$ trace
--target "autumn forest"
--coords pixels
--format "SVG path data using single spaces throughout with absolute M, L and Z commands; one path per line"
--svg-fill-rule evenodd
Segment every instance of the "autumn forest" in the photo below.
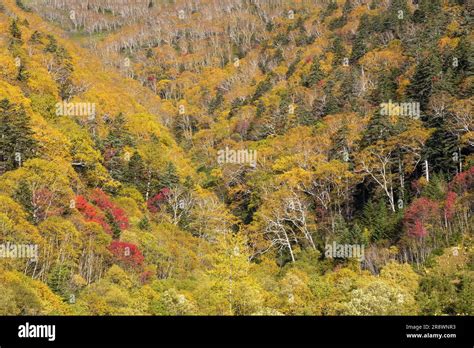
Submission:
M 474 315 L 474 254 L 473 235 L 474 181 L 474 34 L 474 3 L 468 0 L 0 0 L 0 315 L 238 315 L 332 316 L 349 315 Z

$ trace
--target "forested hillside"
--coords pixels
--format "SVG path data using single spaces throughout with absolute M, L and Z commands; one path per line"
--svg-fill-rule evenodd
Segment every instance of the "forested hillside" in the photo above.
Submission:
M 473 93 L 474 89 L 473 2 L 465 0 L 0 0 L 0 315 L 474 315 L 474 263 L 473 234 L 474 172 Z M 21 245 L 35 246 L 36 256 L 23 257 L 11 251 Z

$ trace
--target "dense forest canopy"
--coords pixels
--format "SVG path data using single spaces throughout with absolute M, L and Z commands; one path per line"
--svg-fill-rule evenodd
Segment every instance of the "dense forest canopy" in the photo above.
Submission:
M 463 0 L 0 0 L 0 315 L 474 315 L 473 229 L 474 175 L 473 91 L 474 87 L 473 2 Z

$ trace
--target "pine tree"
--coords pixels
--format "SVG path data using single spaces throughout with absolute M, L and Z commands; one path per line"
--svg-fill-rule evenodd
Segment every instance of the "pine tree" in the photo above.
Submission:
M 349 148 L 348 144 L 347 139 L 349 133 L 349 129 L 347 123 L 344 123 L 342 127 L 337 131 L 332 141 L 331 158 L 347 162 L 349 159 Z
M 406 0 L 392 0 L 387 11 L 387 15 L 386 16 L 384 25 L 386 30 L 392 30 L 399 38 L 401 32 L 407 23 L 411 20 L 410 15 L 411 15 L 407 4 Z
M 377 82 L 377 89 L 374 90 L 371 95 L 371 100 L 376 104 L 387 102 L 390 100 L 396 100 L 397 94 L 397 87 L 398 89 L 397 81 L 397 77 L 400 73 L 398 69 L 393 69 L 388 73 L 381 74 Z
M 459 145 L 458 139 L 449 131 L 442 127 L 437 129 L 426 143 L 423 155 L 429 161 L 432 171 L 452 175 L 456 174 L 459 164 L 455 159 L 454 153 L 458 153 Z
M 69 296 L 69 285 L 72 273 L 70 268 L 66 265 L 60 264 L 56 264 L 52 269 L 49 274 L 48 278 L 47 283 L 53 292 L 61 296 L 62 298 L 67 299 Z
M 165 169 L 161 174 L 160 172 L 159 178 L 160 186 L 163 188 L 169 188 L 174 186 L 179 183 L 179 177 L 177 173 L 176 167 L 172 162 L 168 162 Z
M 346 56 L 346 51 L 343 45 L 343 43 L 341 37 L 337 36 L 333 41 L 331 50 L 334 54 L 334 66 L 337 66 L 342 64 L 343 60 Z
M 10 41 L 10 45 L 21 45 L 23 42 L 22 38 L 22 34 L 18 24 L 18 20 L 14 19 L 11 23 L 9 29 L 11 38 Z
M 256 117 L 259 118 L 263 116 L 266 110 L 265 104 L 260 100 L 258 100 L 256 104 Z
M 18 69 L 17 80 L 23 82 L 27 81 L 28 80 L 30 75 L 25 66 L 23 63 L 21 63 Z
M 224 101 L 224 97 L 222 91 L 219 89 L 217 92 L 215 97 L 210 101 L 208 109 L 209 114 L 213 114 L 223 103 Z
M 293 75 L 296 70 L 298 64 L 300 63 L 301 59 L 301 50 L 299 50 L 296 55 L 296 57 L 294 61 L 290 64 L 286 73 L 286 78 L 287 80 Z
M 361 16 L 356 36 L 353 42 L 352 50 L 350 60 L 351 63 L 355 63 L 363 56 L 364 56 L 368 49 L 365 41 L 368 35 L 368 23 L 369 19 L 367 13 Z
M 146 231 L 150 230 L 151 226 L 149 219 L 145 216 L 139 221 L 139 222 L 138 226 L 141 230 Z
M 126 122 L 124 115 L 121 112 L 112 122 L 110 126 L 110 130 L 108 135 L 102 144 L 104 155 L 106 162 L 105 164 L 113 178 L 120 181 L 124 179 L 126 169 L 124 165 L 125 157 L 124 150 L 125 146 L 133 146 L 134 144 L 132 136 L 127 129 Z
M 16 0 L 16 5 L 21 9 L 26 12 L 31 12 L 31 9 L 24 4 L 22 0 Z
M 10 103 L 7 98 L 0 101 L 0 173 L 13 169 L 34 155 L 36 148 L 36 142 L 33 138 L 33 133 L 30 127 L 30 119 L 22 107 Z
M 389 116 L 385 115 L 382 115 L 379 108 L 374 114 L 371 118 L 364 133 L 361 141 L 361 145 L 363 148 L 376 143 L 377 141 L 384 140 L 388 139 L 394 132 L 394 128 L 390 121 Z
M 347 17 L 352 9 L 353 7 L 351 0 L 346 0 L 343 6 L 343 17 L 347 18 Z
M 323 19 L 329 16 L 335 11 L 337 10 L 338 6 L 336 1 L 329 1 L 328 5 L 325 10 L 322 14 L 322 17 Z
M 110 131 L 106 141 L 106 144 L 111 146 L 115 148 L 122 148 L 125 146 L 133 146 L 134 144 L 133 139 L 129 131 L 128 131 L 125 117 L 123 113 L 119 113 L 112 123 L 110 127 Z
M 309 110 L 306 108 L 304 102 L 300 100 L 299 99 L 296 103 L 296 113 L 298 121 L 299 124 L 304 125 L 312 125 L 316 122 L 317 118 L 315 114 L 313 114 L 311 109 Z
M 314 57 L 313 60 L 309 73 L 302 78 L 302 85 L 308 88 L 312 87 L 313 86 L 318 82 L 324 78 L 324 75 L 320 67 L 319 60 L 317 57 Z
M 458 82 L 461 83 L 464 79 L 469 77 L 474 76 L 474 45 L 467 37 L 463 36 L 460 41 L 455 51 L 450 64 Z M 472 88 L 467 90 L 463 93 L 459 93 L 459 97 L 464 98 L 469 98 L 472 94 Z M 456 62 L 458 64 L 453 64 Z
M 336 234 L 336 238 L 337 242 L 342 243 L 347 243 L 351 242 L 350 234 L 350 230 L 344 218 L 341 214 L 337 214 L 334 218 L 334 227 Z
M 256 88 L 256 90 L 252 98 L 253 102 L 257 100 L 271 89 L 273 84 L 272 82 L 273 78 L 273 74 L 268 74 L 267 78 L 259 83 Z
M 134 186 L 143 194 L 146 192 L 146 172 L 144 163 L 142 158 L 138 152 L 134 152 L 130 159 L 128 163 L 128 167 L 125 172 L 124 177 L 125 177 L 125 181 Z
M 430 16 L 435 15 L 439 15 L 442 11 L 441 12 L 442 9 L 441 0 L 420 0 L 419 9 L 425 14 Z
M 399 229 L 397 225 L 399 221 L 397 215 L 390 212 L 387 206 L 383 200 L 377 201 L 370 201 L 365 205 L 361 221 L 363 227 L 367 228 L 370 232 L 370 240 L 373 242 L 393 238 Z
M 18 184 L 17 188 L 14 193 L 14 196 L 15 200 L 21 204 L 25 210 L 25 211 L 29 213 L 29 220 L 33 222 L 33 218 L 34 208 L 32 200 L 33 200 L 33 195 L 29 186 L 25 180 L 21 180 Z
M 441 78 L 433 85 L 434 94 L 440 91 L 444 91 L 449 93 L 451 95 L 455 95 L 457 90 L 456 86 L 459 82 L 459 78 L 457 78 L 457 74 L 454 68 L 450 66 L 449 66 L 446 71 L 442 74 Z
M 118 240 L 120 239 L 121 233 L 122 232 L 120 227 L 114 217 L 110 211 L 106 211 L 105 214 L 107 221 L 111 228 L 112 232 L 113 239 Z
M 30 42 L 36 44 L 40 43 L 40 41 L 42 38 L 42 34 L 39 32 L 35 30 L 31 37 L 30 38 Z
M 407 95 L 411 100 L 419 102 L 421 110 L 425 110 L 428 104 L 430 98 L 433 91 L 433 79 L 435 75 L 435 69 L 432 60 L 434 59 L 430 57 L 421 60 L 416 67 L 415 73 L 407 90 Z
M 57 52 L 58 48 L 58 46 L 56 38 L 52 35 L 48 35 L 47 38 L 48 38 L 48 42 L 44 50 L 45 50 L 45 52 L 53 53 Z
M 433 20 L 441 14 L 442 14 L 441 8 L 441 4 L 439 0 L 420 0 L 418 7 L 413 14 L 413 22 L 419 24 L 423 24 L 428 27 L 432 24 Z

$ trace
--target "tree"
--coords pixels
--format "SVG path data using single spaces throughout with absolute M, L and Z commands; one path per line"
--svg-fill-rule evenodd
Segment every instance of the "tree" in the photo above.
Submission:
M 314 315 L 317 310 L 317 303 L 311 290 L 311 281 L 308 275 L 301 270 L 294 268 L 287 271 L 280 283 L 280 293 L 282 297 L 282 303 L 281 305 L 286 315 Z
M 5 173 L 0 179 L 4 183 L 14 182 L 11 188 L 13 195 L 20 199 L 25 208 L 30 210 L 29 211 L 31 221 L 37 224 L 51 216 L 62 214 L 66 209 L 73 195 L 72 191 L 70 187 L 71 169 L 64 166 L 64 163 L 53 163 L 40 159 L 31 159 L 24 164 L 23 167 L 11 172 Z M 20 192 L 20 188 L 26 190 Z
M 172 162 L 168 162 L 163 172 L 162 171 L 158 177 L 158 178 L 161 188 L 165 187 L 169 188 L 175 186 L 179 183 L 179 177 L 177 173 L 176 167 Z
M 108 218 L 109 222 L 115 230 L 113 234 L 115 238 L 119 237 L 121 231 L 127 229 L 129 226 L 129 221 L 124 211 L 113 202 L 111 200 L 103 191 L 99 189 L 95 189 L 91 196 L 91 201 L 105 213 Z
M 105 161 L 105 165 L 114 179 L 121 181 L 125 179 L 126 174 L 125 161 L 127 161 L 126 154 L 124 150 L 126 146 L 133 146 L 134 144 L 133 138 L 127 129 L 126 121 L 124 115 L 121 113 L 115 117 L 111 124 L 109 133 L 103 143 L 104 148 L 103 153 Z M 131 158 L 127 159 L 131 161 Z
M 128 166 L 125 172 L 124 176 L 124 180 L 130 184 L 133 185 L 143 194 L 147 193 L 146 173 L 146 169 L 142 158 L 139 153 L 135 151 L 128 162 Z
M 393 126 L 388 115 L 383 115 L 381 110 L 377 110 L 371 117 L 364 133 L 361 141 L 361 145 L 363 148 L 375 144 L 379 141 L 387 140 L 391 136 L 395 133 L 394 126 Z
M 39 232 L 45 241 L 43 249 L 38 264 L 34 266 L 37 270 L 36 276 L 47 283 L 54 292 L 66 299 L 72 290 L 72 277 L 78 269 L 82 240 L 79 232 L 71 222 L 58 216 L 54 216 L 47 219 L 38 225 Z
M 89 314 L 92 315 L 144 315 L 148 309 L 150 300 L 156 298 L 156 294 L 150 289 L 143 289 L 143 291 L 138 291 L 138 285 L 130 275 L 123 269 L 115 264 L 106 271 L 101 279 L 83 290 L 78 296 L 77 303 L 74 307 L 75 312 L 79 315 Z
M 65 299 L 70 299 L 69 284 L 71 280 L 71 270 L 66 265 L 62 265 L 58 264 L 51 271 L 49 275 L 48 281 L 48 285 L 52 291 L 60 296 Z
M 19 105 L 10 103 L 9 99 L 2 99 L 0 102 L 0 174 L 18 167 L 27 160 L 35 155 L 37 144 L 33 137 L 34 133 L 31 129 L 30 123 L 30 119 L 23 108 Z
M 212 313 L 223 315 L 249 315 L 258 311 L 261 307 L 263 299 L 263 295 L 262 290 L 256 281 L 253 279 L 251 271 L 252 266 L 249 260 L 249 254 L 245 239 L 239 234 L 226 233 L 218 237 L 216 247 L 216 251 L 211 255 L 212 259 L 212 267 L 208 272 L 209 281 L 200 290 L 200 304 L 205 306 L 203 309 Z
M 399 236 L 395 234 L 398 228 L 398 216 L 391 213 L 388 208 L 387 204 L 383 200 L 377 201 L 371 200 L 365 204 L 363 210 L 361 218 L 361 222 L 364 228 L 368 231 L 369 235 L 370 241 L 374 242 L 386 240 L 392 240 Z
M 169 198 L 171 194 L 171 190 L 168 188 L 164 188 L 160 190 L 160 192 L 155 195 L 148 200 L 147 201 L 147 208 L 148 208 L 150 212 L 155 213 L 159 212 L 162 208 L 162 207 L 166 202 Z
M 424 271 L 421 278 L 419 290 L 417 296 L 421 309 L 421 314 L 426 315 L 472 315 L 474 308 L 472 298 L 472 290 L 474 282 L 472 271 L 469 270 L 468 262 L 469 256 L 462 248 L 447 248 L 443 254 L 435 258 L 432 267 Z
M 321 71 L 319 62 L 317 57 L 314 57 L 308 75 L 303 76 L 302 81 L 303 86 L 310 88 L 314 86 L 317 83 L 324 78 L 323 72 Z
M 88 202 L 85 197 L 81 196 L 77 196 L 75 201 L 75 205 L 77 209 L 81 212 L 88 222 L 94 222 L 98 224 L 103 227 L 104 231 L 110 234 L 112 233 L 111 227 L 108 225 L 102 212 L 101 212 L 95 207 Z
M 84 196 L 76 196 L 76 207 L 83 215 L 86 219 L 86 221 L 99 223 L 99 225 L 103 227 L 104 231 L 112 235 L 115 239 L 119 239 L 122 231 L 129 227 L 129 221 L 124 211 L 111 201 L 109 197 L 100 189 L 95 189 L 92 194 L 90 199 L 94 205 L 90 204 Z
M 170 288 L 163 293 L 158 300 L 151 304 L 152 308 L 151 312 L 155 315 L 177 316 L 190 315 L 195 315 L 197 311 L 196 305 L 189 299 L 185 295 L 178 292 L 174 288 Z
M 140 269 L 143 265 L 144 261 L 144 257 L 141 252 L 136 245 L 130 243 L 117 241 L 113 241 L 110 246 L 109 249 L 113 255 L 117 262 L 128 269 Z
M 363 287 L 352 291 L 349 302 L 346 304 L 346 308 L 343 310 L 343 314 L 348 315 L 416 315 L 418 310 L 413 294 L 395 284 L 390 284 L 383 281 L 374 281 Z
M 360 19 L 359 24 L 356 35 L 353 42 L 352 50 L 350 60 L 353 63 L 357 62 L 367 51 L 368 49 L 366 42 L 368 35 L 368 24 L 369 18 L 367 14 L 363 14 Z
M 280 252 L 287 255 L 292 262 L 296 262 L 296 249 L 302 246 L 306 246 L 315 249 L 316 245 L 313 238 L 311 226 L 313 223 L 313 218 L 308 214 L 309 203 L 294 191 L 282 190 L 274 193 L 266 199 L 266 202 L 257 214 L 256 221 L 260 224 L 259 228 L 267 241 L 266 245 L 258 252 L 267 251 L 274 248 Z
M 437 73 L 434 64 L 433 59 L 431 56 L 422 59 L 417 65 L 415 72 L 410 82 L 410 84 L 407 90 L 407 96 L 413 100 L 419 102 L 421 110 L 425 110 L 428 104 L 431 95 L 433 91 L 433 80 Z
M 388 199 L 389 205 L 392 211 L 395 212 L 396 208 L 394 189 L 396 177 L 392 168 L 393 166 L 393 149 L 383 147 L 382 143 L 376 143 L 376 145 L 372 145 L 368 147 L 360 154 L 358 171 L 363 173 L 376 183 L 383 191 L 383 192 Z
M 438 221 L 440 217 L 438 204 L 426 198 L 422 197 L 423 198 L 416 199 L 405 212 L 404 221 L 404 226 L 407 232 L 410 236 L 415 237 L 422 238 L 427 236 L 428 232 Z
M 30 75 L 22 61 L 18 69 L 18 71 L 17 80 L 23 82 L 27 81 L 29 79 Z
M 10 41 L 10 45 L 22 45 L 23 43 L 21 30 L 20 30 L 17 19 L 13 19 L 10 24 L 10 25 L 9 29 L 11 38 Z
M 0 306 L 0 313 L 7 315 L 66 315 L 71 313 L 63 302 L 61 298 L 53 293 L 44 283 L 32 279 L 25 275 L 15 271 L 2 271 L 0 274 L 0 291 L 8 297 L 0 297 L 0 303 L 8 305 L 6 307 Z
M 384 23 L 385 29 L 393 31 L 398 37 L 402 37 L 402 34 L 405 27 L 410 20 L 411 13 L 410 12 L 407 4 L 407 0 L 392 0 L 389 5 L 389 6 L 385 15 L 385 19 Z
M 343 60 L 347 55 L 341 37 L 337 36 L 333 39 L 332 44 L 331 51 L 334 55 L 333 66 L 338 66 L 342 65 L 343 61 Z

